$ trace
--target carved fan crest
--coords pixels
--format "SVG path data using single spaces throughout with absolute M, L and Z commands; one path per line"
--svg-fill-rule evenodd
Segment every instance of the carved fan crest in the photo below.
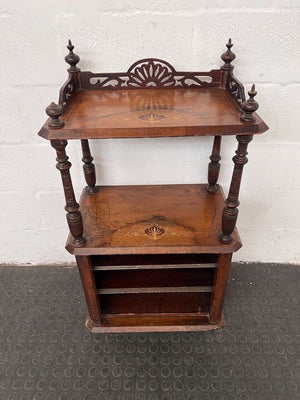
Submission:
M 153 87 L 158 88 L 162 87 L 167 88 L 178 87 L 191 88 L 205 86 L 218 87 L 221 81 L 221 70 L 215 70 L 208 72 L 183 72 L 177 71 L 167 62 L 160 59 L 149 58 L 140 60 L 133 64 L 126 73 L 95 74 L 90 72 L 81 72 L 80 76 L 82 88 L 87 89 L 122 89 L 149 88 Z
M 128 85 L 131 85 L 135 87 L 147 87 L 154 86 L 152 87 L 163 86 L 171 86 L 175 84 L 173 73 L 172 75 L 173 69 L 169 64 L 165 62 L 160 60 L 151 59 L 149 60 L 145 60 L 133 65 L 128 71 L 129 78 Z

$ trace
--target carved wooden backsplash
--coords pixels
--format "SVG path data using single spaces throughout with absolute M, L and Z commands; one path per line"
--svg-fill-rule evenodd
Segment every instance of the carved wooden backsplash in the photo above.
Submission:
M 176 87 L 180 88 L 192 88 L 204 86 L 215 87 L 220 86 L 222 72 L 219 70 L 214 70 L 207 72 L 183 72 L 177 71 L 169 63 L 159 59 L 149 58 L 138 61 L 131 66 L 126 73 L 109 73 L 105 74 L 101 73 L 83 72 L 80 73 L 81 88 L 86 89 L 117 89 L 156 88 L 172 88 Z

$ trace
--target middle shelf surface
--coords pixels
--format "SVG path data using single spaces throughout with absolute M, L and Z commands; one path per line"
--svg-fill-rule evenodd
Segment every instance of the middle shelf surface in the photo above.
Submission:
M 80 202 L 80 209 L 82 214 L 86 241 L 86 246 L 76 248 L 70 235 L 66 247 L 74 255 L 120 254 L 153 254 L 176 253 L 231 253 L 237 250 L 242 246 L 236 229 L 233 234 L 233 241 L 229 244 L 223 244 L 218 240 L 221 232 L 221 221 L 224 204 L 224 196 L 219 185 L 216 194 L 209 194 L 206 190 L 206 184 L 184 184 L 178 185 L 102 186 L 97 186 L 97 193 L 91 194 L 84 188 Z

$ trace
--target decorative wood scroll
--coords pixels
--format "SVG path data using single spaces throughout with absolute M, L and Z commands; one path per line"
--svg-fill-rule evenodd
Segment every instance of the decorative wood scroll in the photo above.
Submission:
M 228 71 L 227 76 L 226 83 L 225 85 L 227 90 L 231 96 L 238 106 L 240 109 L 242 104 L 245 100 L 245 96 L 244 87 L 240 81 L 233 75 L 232 71 Z
M 74 47 L 70 39 L 69 39 L 67 47 L 70 53 L 66 55 L 65 60 L 70 66 L 68 69 L 69 77 L 60 90 L 59 99 L 59 104 L 65 109 L 69 99 L 76 91 L 79 86 L 79 76 L 80 70 L 77 66 L 78 62 L 80 61 L 80 57 L 73 52 Z
M 126 73 L 110 73 L 104 74 L 100 73 L 84 72 L 80 72 L 81 89 L 93 89 L 97 90 L 102 89 L 124 89 L 151 88 L 172 88 L 176 87 L 187 88 L 194 88 L 203 86 L 214 87 L 219 87 L 221 83 L 222 71 L 218 70 L 214 70 L 207 72 L 181 72 L 177 71 L 169 63 L 159 59 L 149 58 L 135 62 Z
M 74 77 L 71 73 L 69 77 L 67 80 L 61 88 L 60 90 L 59 97 L 59 104 L 65 109 L 66 106 L 70 97 L 75 93 L 76 89 L 74 82 Z

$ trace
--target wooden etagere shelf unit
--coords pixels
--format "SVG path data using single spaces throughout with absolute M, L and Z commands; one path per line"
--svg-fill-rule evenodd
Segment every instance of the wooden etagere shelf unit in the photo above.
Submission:
M 254 134 L 264 133 L 269 128 L 256 113 L 258 105 L 254 98 L 257 93 L 253 84 L 246 101 L 243 85 L 234 77 L 232 62 L 235 58 L 230 39 L 226 51 L 221 57 L 224 63 L 221 68 L 205 72 L 189 72 L 177 71 L 168 63 L 159 59 L 143 59 L 133 64 L 126 73 L 94 73 L 81 71 L 77 66 L 79 58 L 73 51 L 74 47 L 70 41 L 67 47 L 70 53 L 64 59 L 69 65 L 69 77 L 61 89 L 58 104 L 52 103 L 45 109 L 49 117 L 38 134 L 49 140 L 57 155 L 57 168 L 61 174 L 66 201 L 67 219 L 70 231 L 65 249 L 75 255 L 86 299 L 88 311 L 86 326 L 93 332 L 191 330 L 213 329 L 224 325 L 223 305 L 232 254 L 242 246 L 235 227 L 238 213 L 239 193 L 243 168 L 247 161 L 247 147 Z M 119 186 L 96 186 L 96 175 L 88 139 L 196 136 L 213 136 L 213 145 L 208 168 L 208 182 L 203 184 Z M 70 174 L 71 165 L 66 154 L 67 140 L 76 139 L 81 140 L 83 168 L 87 186 L 82 193 L 80 204 L 76 202 Z M 237 149 L 233 158 L 234 167 L 229 192 L 226 201 L 218 180 L 220 165 L 221 138 L 225 135 L 236 135 Z

